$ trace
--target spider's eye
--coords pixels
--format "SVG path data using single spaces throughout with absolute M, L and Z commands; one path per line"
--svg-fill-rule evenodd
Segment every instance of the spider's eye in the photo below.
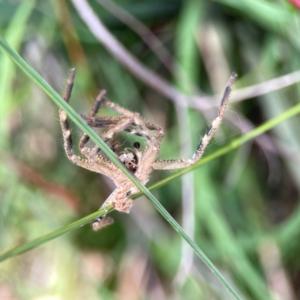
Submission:
M 136 142 L 132 145 L 137 149 L 141 148 L 140 147 L 140 143 L 138 142 Z

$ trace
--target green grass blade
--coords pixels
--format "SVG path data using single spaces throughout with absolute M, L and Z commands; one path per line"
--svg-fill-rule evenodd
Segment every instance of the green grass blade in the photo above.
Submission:
M 150 200 L 155 207 L 177 232 L 185 239 L 195 252 L 209 268 L 236 298 L 237 299 L 241 299 L 238 294 L 201 250 L 188 236 L 185 232 L 144 185 L 141 184 L 126 168 L 118 159 L 106 144 L 82 119 L 54 90 L 45 80 L 22 59 L 0 36 L 0 47 L 25 73 L 27 75 L 42 88 L 47 95 L 57 104 L 57 106 L 64 110 L 70 118 L 83 132 L 87 133 L 97 146 L 99 146 L 104 153 L 108 156 L 110 160 L 118 166 L 127 176 Z M 43 241 L 43 236 L 38 240 L 40 245 Z M 75 223 L 80 227 L 80 220 Z M 6 256 L 10 255 L 8 250 Z M 59 230 L 65 230 L 64 228 Z M 17 251 L 15 247 L 14 251 Z M 63 228 L 68 227 L 69 225 Z
M 67 225 L 47 234 L 36 239 L 30 242 L 18 247 L 16 247 L 5 252 L 0 255 L 0 262 L 12 257 L 16 256 L 28 251 L 41 245 L 53 239 L 71 231 L 81 227 L 89 223 L 94 220 L 94 219 L 112 211 L 114 207 L 106 207 L 106 208 L 93 213 L 81 219 Z

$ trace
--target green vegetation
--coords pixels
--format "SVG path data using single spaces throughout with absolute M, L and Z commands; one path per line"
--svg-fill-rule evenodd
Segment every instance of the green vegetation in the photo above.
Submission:
M 116 7 L 110 0 L 78 1 L 28 1 L 18 2 L 0 1 L 0 59 L 0 152 L 1 156 L 0 177 L 0 298 L 9 295 L 17 299 L 36 299 L 46 297 L 66 299 L 296 299 L 300 294 L 299 286 L 300 216 L 299 204 L 300 174 L 298 164 L 300 137 L 298 133 L 299 87 L 300 75 L 299 11 L 287 2 L 247 1 L 122 1 Z M 143 197 L 137 199 L 130 215 L 111 212 L 116 221 L 114 225 L 95 233 L 85 224 L 103 212 L 96 210 L 114 188 L 109 180 L 71 164 L 64 154 L 57 113 L 58 106 L 65 109 L 73 122 L 73 133 L 78 137 L 85 130 L 112 160 L 109 148 L 81 119 L 77 113 L 87 113 L 99 89 L 105 88 L 111 100 L 140 113 L 147 119 L 163 126 L 167 133 L 161 149 L 161 158 L 191 156 L 198 141 L 215 114 L 217 97 L 206 96 L 221 93 L 233 69 L 240 75 L 225 120 L 202 160 L 191 168 L 177 172 L 154 172 L 149 187 L 154 196 L 144 186 L 139 188 L 152 202 Z M 77 70 L 70 106 L 66 105 L 59 96 L 63 91 L 70 67 Z M 109 110 L 103 109 L 101 114 L 111 114 Z M 241 89 L 261 84 L 249 90 Z M 266 82 L 276 77 L 276 82 Z M 90 9 L 93 14 L 86 17 Z

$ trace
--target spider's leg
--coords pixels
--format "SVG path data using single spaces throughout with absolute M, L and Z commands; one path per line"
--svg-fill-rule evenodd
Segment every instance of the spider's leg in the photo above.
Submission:
M 73 154 L 74 156 L 73 151 L 72 146 L 73 148 L 72 138 L 70 129 L 69 124 L 66 113 L 61 109 L 59 109 L 59 114 L 60 122 L 62 130 L 64 142 L 64 148 L 67 155 L 70 160 L 72 160 Z M 71 69 L 68 79 L 66 88 L 63 95 L 63 99 L 67 102 L 69 102 L 69 101 L 74 83 L 75 71 L 75 69 Z
M 98 95 L 95 101 L 94 105 L 90 111 L 88 116 L 91 118 L 95 117 L 98 112 L 103 101 L 106 93 L 106 90 L 101 90 Z
M 149 134 L 149 130 L 157 130 L 158 126 L 145 121 L 146 127 L 143 125 L 141 130 L 141 120 L 137 122 L 134 118 L 123 116 L 104 117 L 98 118 L 90 118 L 82 116 L 85 121 L 89 126 L 97 128 L 104 128 L 112 131 L 106 135 L 110 138 L 116 134 L 117 132 L 124 131 L 140 136 L 150 139 Z M 136 126 L 136 122 L 140 125 L 140 127 Z M 124 124 L 121 127 L 120 124 Z
M 164 135 L 164 130 L 159 126 L 145 121 L 144 126 L 148 132 L 146 147 L 145 148 L 140 156 L 137 170 L 136 170 L 134 174 L 144 185 L 149 180 L 150 174 L 152 171 L 152 165 L 156 159 L 159 153 L 160 149 L 161 142 Z M 143 135 L 138 132 L 133 131 L 130 133 L 141 135 Z M 155 130 L 156 132 L 154 135 L 149 132 L 152 131 Z
M 165 170 L 178 169 L 185 168 L 193 164 L 199 160 L 202 156 L 206 148 L 213 136 L 216 131 L 219 127 L 223 119 L 226 108 L 233 85 L 237 77 L 237 73 L 232 73 L 232 74 L 226 87 L 224 92 L 218 112 L 216 117 L 206 132 L 204 136 L 197 147 L 195 153 L 191 159 L 167 160 L 158 160 L 153 163 L 152 168 L 158 170 Z
M 122 107 L 121 106 L 110 101 L 106 98 L 104 98 L 105 105 L 113 110 L 118 113 L 124 116 L 132 118 L 135 117 L 140 118 L 140 116 L 139 114 L 128 110 Z
M 60 108 L 59 113 L 60 123 L 63 135 L 64 145 L 64 149 L 66 154 L 70 161 L 71 161 L 75 164 L 91 171 L 103 174 L 109 177 L 113 173 L 119 172 L 119 170 L 113 163 L 101 156 L 97 154 L 96 161 L 96 165 L 94 166 L 89 164 L 87 160 L 75 154 L 74 153 L 73 148 L 72 137 L 68 119 L 66 113 Z M 75 69 L 72 69 L 70 73 L 65 91 L 63 95 L 63 99 L 67 102 L 69 102 L 74 81 L 75 73 Z
M 106 98 L 104 98 L 105 105 L 113 110 L 118 113 L 123 115 L 118 117 L 102 118 L 84 118 L 88 124 L 92 127 L 109 127 L 115 122 L 120 121 L 119 125 L 111 129 L 107 134 L 108 139 L 118 132 L 123 130 L 150 140 L 149 130 L 151 131 L 155 130 L 156 131 L 161 132 L 161 127 L 152 123 L 148 122 L 144 122 L 140 117 L 139 113 L 132 112 L 110 101 Z M 125 119 L 127 119 L 127 125 L 125 120 Z
M 102 90 L 98 95 L 95 101 L 94 105 L 90 111 L 88 117 L 88 119 L 94 119 L 96 114 L 98 113 L 100 106 L 103 101 L 106 91 L 104 90 Z M 87 147 L 85 147 L 86 143 L 88 142 L 90 138 L 89 137 L 86 133 L 84 133 L 81 138 L 79 144 L 79 149 L 82 154 L 86 156 L 88 156 L 91 150 Z
M 114 131 L 118 132 L 118 129 L 112 129 L 116 127 L 125 118 L 121 116 L 111 117 L 95 118 L 95 117 L 99 110 L 101 103 L 103 102 L 106 91 L 102 90 L 98 95 L 96 99 L 95 103 L 93 107 L 90 111 L 87 117 L 82 116 L 86 123 L 92 127 L 96 127 L 111 128 L 109 132 Z M 84 145 L 88 142 L 90 138 L 87 134 L 83 134 L 80 140 L 79 144 L 79 148 L 82 154 L 86 156 L 91 164 L 95 163 L 96 156 L 100 151 L 100 149 L 96 144 L 92 149 Z M 107 139 L 106 135 L 101 135 L 101 137 L 112 149 L 116 147 L 108 142 L 113 138 L 114 132 Z
M 153 123 L 147 122 L 145 122 L 147 128 L 152 131 L 156 131 L 155 138 L 157 143 L 159 143 L 159 147 L 164 136 L 164 131 L 162 127 Z
M 125 130 L 133 123 L 134 119 L 132 118 L 123 117 L 122 119 L 111 128 L 107 131 L 101 136 L 105 143 L 109 143 L 109 142 L 115 135 L 117 133 Z
M 129 126 L 123 130 L 129 133 L 137 136 L 146 138 L 147 140 L 151 140 L 151 138 L 152 138 L 150 133 L 146 128 L 146 127 L 139 125 L 138 127 L 136 126 Z
M 140 118 L 140 114 L 135 112 L 132 112 L 110 101 L 106 98 L 103 100 L 105 101 L 105 105 L 107 106 L 116 112 L 128 118 L 128 128 L 130 124 L 131 125 L 137 126 L 136 130 L 126 130 L 126 128 L 122 129 L 130 132 L 133 134 L 147 138 L 149 141 L 150 137 L 147 125 L 147 122 L 145 122 Z M 156 126 L 154 124 L 150 123 L 148 123 L 149 124 Z M 152 128 L 153 126 L 148 125 Z
M 127 117 L 123 116 L 119 116 L 101 117 L 95 117 L 91 118 L 88 116 L 81 115 L 81 116 L 87 124 L 91 127 L 97 128 L 108 129 L 113 127 L 118 123 L 125 118 Z
M 105 98 L 104 99 L 104 94 L 100 95 L 99 93 L 94 107 L 91 111 L 88 117 L 83 117 L 89 125 L 93 127 L 103 127 L 109 129 L 100 137 L 111 147 L 113 147 L 112 142 L 113 138 L 117 133 L 125 130 L 133 124 L 142 127 L 144 123 L 140 121 L 140 116 L 138 113 L 134 113 L 118 105 L 111 102 Z M 79 146 L 81 152 L 92 162 L 94 157 L 100 150 L 96 145 L 92 150 L 86 147 L 85 146 L 89 139 L 88 135 L 83 135 L 80 141 Z M 113 117 L 107 118 L 94 118 L 100 106 L 101 105 L 97 103 L 101 103 L 104 101 L 107 106 L 112 109 L 118 113 L 122 114 L 122 116 Z M 148 133 L 144 128 L 141 128 L 138 135 L 144 136 L 149 138 Z

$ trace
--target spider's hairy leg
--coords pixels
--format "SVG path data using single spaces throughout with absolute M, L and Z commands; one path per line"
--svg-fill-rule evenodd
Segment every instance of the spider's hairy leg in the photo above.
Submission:
M 146 138 L 146 139 L 151 140 L 153 139 L 152 135 L 149 133 L 152 131 L 156 131 L 156 133 L 154 136 L 155 139 L 159 139 L 161 141 L 162 137 L 163 139 L 164 133 L 162 127 L 153 123 L 141 121 L 140 119 L 139 124 L 140 124 L 139 127 L 135 126 L 131 126 L 125 129 L 125 131 L 131 133 L 131 134 Z
M 113 110 L 118 113 L 127 117 L 135 117 L 139 118 L 140 116 L 139 114 L 134 112 L 130 111 L 123 107 L 110 101 L 106 98 L 103 100 L 105 101 L 105 105 Z
M 69 124 L 68 120 L 67 115 L 62 109 L 59 109 L 59 114 L 60 122 L 62 130 L 64 142 L 64 148 L 67 156 L 72 162 L 74 157 L 73 148 L 72 138 Z M 67 102 L 69 102 L 69 101 L 74 83 L 75 71 L 75 69 L 71 69 L 68 79 L 66 88 L 63 95 L 63 99 Z
M 87 117 L 83 116 L 83 117 L 87 124 L 92 127 L 107 128 L 109 129 L 104 137 L 106 143 L 117 133 L 121 131 L 126 131 L 132 134 L 143 137 L 150 140 L 150 136 L 149 131 L 162 131 L 161 127 L 152 123 L 143 121 L 140 117 L 140 113 L 132 112 L 110 101 L 106 98 L 104 98 L 105 105 L 123 116 L 96 118 Z
M 94 172 L 100 173 L 111 178 L 111 174 L 119 174 L 119 170 L 114 164 L 98 154 L 95 160 L 95 165 L 91 165 L 88 161 L 79 156 L 74 153 L 73 149 L 73 145 L 71 132 L 67 115 L 61 108 L 59 112 L 60 123 L 62 131 L 64 143 L 64 149 L 66 154 L 70 161 L 77 165 Z M 70 73 L 65 91 L 63 95 L 63 99 L 67 102 L 69 102 L 74 82 L 75 73 L 75 69 L 71 69 Z
M 152 166 L 155 161 L 156 160 L 160 150 L 161 142 L 164 136 L 164 132 L 162 128 L 160 126 L 150 123 L 146 122 L 145 125 L 146 126 L 148 130 L 154 130 L 157 132 L 153 135 L 149 134 L 150 138 L 147 142 L 146 146 L 140 158 L 139 165 L 137 171 L 135 172 L 135 176 L 144 184 L 146 184 L 149 179 L 151 173 L 153 169 Z
M 103 89 L 98 95 L 95 101 L 94 105 L 91 109 L 88 115 L 88 119 L 89 119 L 93 120 L 98 112 L 102 102 L 106 93 L 105 89 L 104 91 Z M 87 142 L 88 142 L 90 138 L 89 137 L 86 133 L 84 133 L 81 138 L 79 144 L 79 149 L 82 154 L 86 156 L 88 156 L 90 153 L 90 148 L 86 147 L 85 146 Z M 98 150 L 96 148 L 94 152 L 96 152 L 97 154 Z
M 110 108 L 116 112 L 123 115 L 120 116 L 110 117 L 95 118 L 95 114 L 99 108 L 100 105 L 97 105 L 98 101 L 97 100 L 95 105 L 98 109 L 93 109 L 91 113 L 87 117 L 83 116 L 83 117 L 87 124 L 93 127 L 107 128 L 108 130 L 100 136 L 104 141 L 107 144 L 114 150 L 119 145 L 114 145 L 114 138 L 117 133 L 124 131 L 134 132 L 133 134 L 144 137 L 150 140 L 149 132 L 146 127 L 144 121 L 140 120 L 140 116 L 138 113 L 132 112 L 118 105 L 111 102 L 102 95 L 101 102 L 104 100 L 106 106 Z M 91 150 L 83 146 L 89 141 L 89 137 L 85 135 L 81 139 L 79 147 L 81 152 L 86 156 L 87 156 L 90 163 L 93 163 L 93 159 L 100 149 L 96 146 Z
M 204 151 L 217 130 L 221 124 L 224 117 L 225 112 L 229 99 L 232 88 L 232 86 L 236 80 L 237 76 L 238 75 L 234 72 L 231 76 L 225 89 L 220 105 L 217 116 L 214 120 L 199 144 L 192 158 L 195 162 L 200 159 L 204 152 Z
M 232 88 L 232 86 L 236 80 L 237 74 L 233 71 L 224 92 L 216 118 L 215 118 L 197 147 L 195 153 L 191 159 L 167 160 L 158 160 L 153 163 L 152 168 L 158 170 L 164 170 L 179 169 L 188 167 L 192 165 L 198 161 L 202 156 L 207 146 L 214 135 L 214 134 L 219 127 L 223 119 L 229 98 Z
M 106 98 L 105 99 L 105 105 L 113 110 L 118 113 L 128 118 L 128 126 L 121 130 L 123 130 L 131 132 L 133 134 L 150 139 L 149 132 L 146 125 L 147 122 L 144 122 L 141 118 L 139 113 L 133 112 L 130 111 L 110 101 Z M 137 127 L 134 133 L 133 126 Z M 131 129 L 127 129 L 132 125 Z
M 70 161 L 71 161 L 76 164 L 85 168 L 87 168 L 86 163 L 82 158 L 74 154 L 73 147 L 72 137 L 68 119 L 67 115 L 64 110 L 60 109 L 59 108 L 59 113 L 60 123 L 62 131 L 64 143 L 64 146 L 65 152 Z M 71 69 L 68 79 L 66 88 L 63 95 L 63 99 L 68 103 L 71 96 L 72 89 L 74 84 L 75 73 L 75 69 Z

